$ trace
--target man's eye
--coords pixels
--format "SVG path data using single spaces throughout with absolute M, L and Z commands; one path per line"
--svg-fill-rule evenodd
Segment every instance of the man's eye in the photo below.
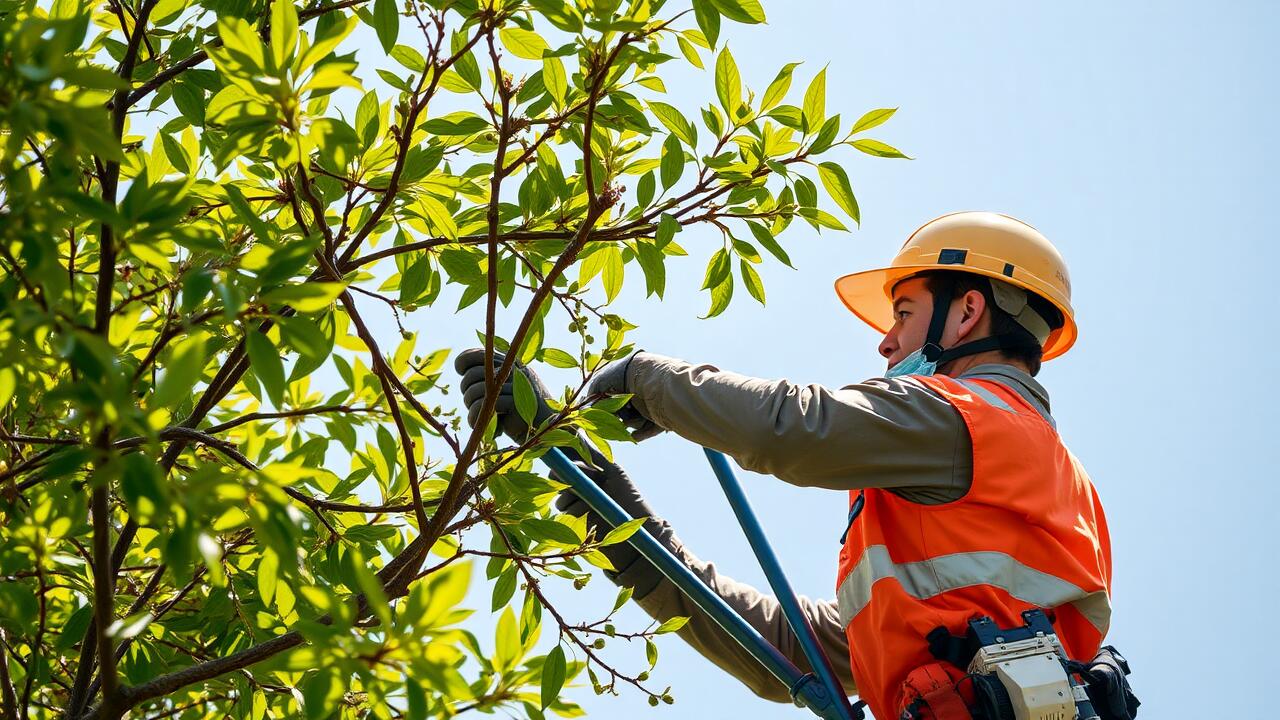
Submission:
M 910 315 L 910 311 L 900 310 L 896 314 L 898 320 L 901 321 L 906 319 Z

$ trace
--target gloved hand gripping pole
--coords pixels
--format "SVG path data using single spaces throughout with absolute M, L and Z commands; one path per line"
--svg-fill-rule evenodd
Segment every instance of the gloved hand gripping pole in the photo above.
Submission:
M 636 549 L 767 670 L 788 688 L 797 702 L 825 720 L 856 720 L 858 716 L 854 714 L 843 694 L 832 695 L 812 674 L 803 672 L 777 649 L 768 642 L 685 565 L 656 540 L 642 527 L 627 540 Z M 552 447 L 541 458 L 583 501 L 613 528 L 631 520 L 627 513 L 558 449 Z
M 705 453 L 774 593 L 778 599 L 784 614 L 804 653 L 836 711 L 833 716 L 851 720 L 862 715 L 851 707 L 841 685 L 806 616 L 800 606 L 797 598 L 726 456 L 715 450 L 704 448 Z

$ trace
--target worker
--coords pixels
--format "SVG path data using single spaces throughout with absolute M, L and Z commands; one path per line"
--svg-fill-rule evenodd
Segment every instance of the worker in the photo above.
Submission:
M 743 467 L 800 486 L 848 491 L 847 521 L 830 535 L 840 540 L 834 601 L 800 598 L 802 608 L 849 694 L 857 694 L 877 718 L 964 719 L 973 700 L 963 668 L 936 654 L 926 637 L 940 629 L 959 637 L 970 620 L 985 615 L 1003 627 L 1015 627 L 1024 610 L 1046 609 L 1067 655 L 1080 661 L 1096 657 L 1110 621 L 1111 556 L 1106 518 L 1088 474 L 1059 438 L 1046 389 L 1034 378 L 1044 361 L 1064 354 L 1077 338 L 1067 267 L 1056 249 L 1034 228 L 1014 218 L 990 212 L 960 212 L 936 218 L 911 235 L 889 267 L 846 275 L 835 282 L 835 290 L 848 309 L 884 336 L 877 349 L 887 362 L 886 376 L 839 388 L 757 379 L 640 350 L 597 371 L 587 390 L 594 395 L 632 394 L 620 413 L 639 439 L 666 430 L 733 457 Z M 678 634 L 698 652 L 768 700 L 789 701 L 788 691 L 639 554 L 625 543 L 605 549 L 616 569 L 609 578 L 634 590 L 633 599 L 656 620 L 691 617 Z M 694 555 L 648 505 L 623 469 L 598 455 L 578 465 L 633 517 L 647 517 L 646 529 L 766 638 L 803 670 L 809 667 L 774 598 L 727 576 Z M 455 363 L 473 423 L 484 397 L 483 350 L 462 352 Z M 516 415 L 509 382 L 497 402 L 503 431 L 522 439 L 530 428 Z M 553 414 L 540 400 L 549 394 L 533 372 L 521 365 L 539 400 L 535 425 Z M 574 514 L 588 513 L 583 501 L 566 493 L 558 506 Z M 1128 718 L 1137 706 L 1122 699 L 1111 717 Z M 589 512 L 593 528 L 603 520 Z

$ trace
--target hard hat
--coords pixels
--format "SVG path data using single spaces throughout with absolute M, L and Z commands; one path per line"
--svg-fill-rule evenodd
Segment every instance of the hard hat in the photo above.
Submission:
M 944 215 L 925 224 L 911 235 L 888 267 L 849 274 L 835 280 L 837 295 L 853 313 L 881 333 L 887 333 L 894 323 L 891 289 L 900 281 L 925 271 L 938 270 L 962 271 L 988 277 L 1034 294 L 1046 300 L 1060 311 L 1063 321 L 1062 327 L 1048 328 L 1047 337 L 1032 329 L 1041 343 L 1046 361 L 1066 352 L 1076 340 L 1077 331 L 1070 299 L 1070 281 L 1066 264 L 1057 249 L 1036 229 L 1012 217 L 998 213 L 969 211 Z M 1007 292 L 1003 292 L 999 283 L 993 282 L 997 304 L 1018 318 L 1019 312 L 1006 307 Z M 1035 325 L 1018 319 L 1029 329 Z

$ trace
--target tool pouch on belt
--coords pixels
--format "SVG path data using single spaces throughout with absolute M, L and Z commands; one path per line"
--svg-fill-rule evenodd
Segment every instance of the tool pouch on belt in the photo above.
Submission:
M 966 674 L 952 665 L 941 663 L 933 663 L 917 668 L 908 675 L 902 686 L 903 709 L 899 720 L 973 720 L 969 708 L 973 698 L 964 696 L 957 684 Z M 973 694 L 970 687 L 967 692 Z
M 1130 673 L 1128 662 L 1114 647 L 1109 645 L 1102 647 L 1091 663 L 1069 662 L 1068 670 L 1079 675 L 1086 681 L 1086 692 L 1101 720 L 1135 720 L 1140 702 L 1132 691 L 1126 676 Z

